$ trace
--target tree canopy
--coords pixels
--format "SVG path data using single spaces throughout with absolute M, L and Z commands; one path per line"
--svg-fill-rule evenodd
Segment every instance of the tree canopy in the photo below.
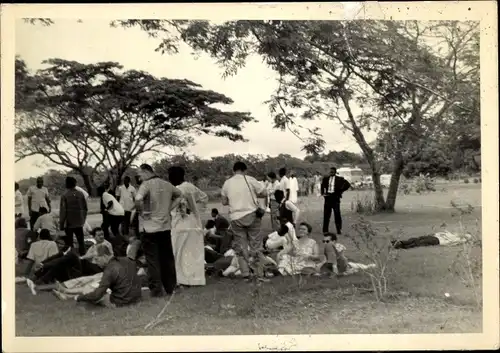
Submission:
M 228 97 L 214 91 L 202 89 L 200 85 L 188 80 L 157 78 L 145 72 L 134 70 L 124 71 L 120 64 L 112 62 L 103 62 L 88 64 L 60 59 L 51 59 L 44 62 L 48 67 L 31 76 L 22 58 L 16 58 L 16 156 L 18 160 L 34 155 L 44 156 L 54 164 L 71 169 L 84 177 L 87 188 L 91 187 L 93 173 L 105 170 L 113 170 L 118 178 L 143 154 L 149 152 L 165 153 L 165 147 L 184 147 L 193 142 L 193 137 L 200 134 L 208 134 L 236 141 L 246 141 L 241 133 L 242 125 L 255 119 L 247 112 L 229 111 L 215 108 L 214 104 L 230 104 L 234 102 Z

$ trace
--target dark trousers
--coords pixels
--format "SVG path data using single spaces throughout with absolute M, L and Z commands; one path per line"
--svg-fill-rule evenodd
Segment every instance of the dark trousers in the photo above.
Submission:
M 126 248 L 127 244 L 126 241 L 120 232 L 120 225 L 122 225 L 124 217 L 122 216 L 118 216 L 107 214 L 107 221 L 111 230 L 113 237 L 110 241 L 113 247 L 113 250 L 116 256 L 126 256 Z
M 29 221 L 30 225 L 30 229 L 33 230 L 35 222 L 36 222 L 40 215 L 39 212 L 31 211 L 30 214 L 30 219 Z
M 45 260 L 43 268 L 35 273 L 36 282 L 42 284 L 52 283 L 56 280 L 63 281 L 81 276 L 89 276 L 103 271 L 102 268 L 88 260 L 80 260 L 77 254 L 70 251 L 68 254 L 64 255 L 60 253 Z
M 340 209 L 340 198 L 336 196 L 332 195 L 327 195 L 324 199 L 323 229 L 323 233 L 329 232 L 329 226 L 331 215 L 333 209 L 334 218 L 337 234 L 341 234 L 342 228 L 342 221 Z
M 224 256 L 220 254 L 216 251 L 209 249 L 205 248 L 204 250 L 205 254 L 204 253 L 205 260 L 207 264 L 212 264 L 216 262 L 219 259 L 223 257 Z
M 431 246 L 435 246 L 440 244 L 438 238 L 432 235 L 425 235 L 427 236 L 423 236 L 415 238 L 410 238 L 406 240 L 401 241 L 397 241 L 394 246 L 394 248 L 399 249 L 408 249 L 418 247 Z
M 130 211 L 125 211 L 125 213 L 122 225 L 122 232 L 124 236 L 128 236 L 129 234 L 129 230 L 131 226 L 131 216 L 132 212 Z
M 73 242 L 74 240 L 73 236 L 74 234 L 78 243 L 78 250 L 80 255 L 84 255 L 86 251 L 85 247 L 84 238 L 84 234 L 82 226 L 77 228 L 66 228 L 65 231 L 65 235 L 64 239 L 65 243 L 65 249 L 66 249 L 73 246 Z
M 177 283 L 175 263 L 170 230 L 152 233 L 143 233 L 141 238 L 143 250 L 146 261 L 148 276 L 148 285 L 151 292 L 151 296 L 162 296 L 162 287 L 167 294 L 172 294 L 175 288 Z
M 111 242 L 111 238 L 109 232 L 109 227 L 108 214 L 104 212 L 105 213 L 101 213 L 102 215 L 102 222 L 101 227 L 103 231 L 104 235 L 104 237 L 107 241 Z

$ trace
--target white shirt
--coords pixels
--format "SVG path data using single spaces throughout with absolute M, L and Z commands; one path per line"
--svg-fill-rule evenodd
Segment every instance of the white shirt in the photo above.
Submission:
M 328 189 L 327 191 L 328 193 L 332 193 L 334 192 L 335 182 L 335 176 L 330 176 L 329 179 L 328 185 Z
M 111 200 L 113 203 L 113 205 L 108 211 L 109 214 L 115 216 L 124 216 L 125 213 L 123 208 L 117 200 L 110 193 L 106 192 L 104 192 L 102 196 L 103 202 L 106 207 Z
M 292 176 L 289 180 L 290 191 L 290 195 L 289 200 L 295 203 L 297 203 L 298 199 L 298 191 L 299 189 L 298 182 L 297 178 L 293 177 Z
M 279 185 L 279 189 L 282 190 L 285 194 L 285 198 L 286 196 L 286 190 L 289 189 L 290 189 L 290 182 L 288 178 L 289 177 L 283 176 L 280 180 Z
M 44 207 L 48 209 L 49 208 L 46 199 L 49 195 L 48 190 L 47 188 L 43 186 L 39 188 L 36 186 L 31 186 L 28 191 L 27 194 L 28 198 L 31 197 L 31 211 L 35 212 L 39 212 L 40 207 Z
M 78 186 L 75 186 L 75 188 L 76 190 L 81 192 L 84 196 L 86 201 L 88 201 L 89 195 L 87 191 L 82 188 Z
M 267 187 L 268 196 L 270 200 L 275 200 L 274 192 L 280 188 L 280 184 L 279 181 L 275 180 L 274 182 L 270 182 L 268 183 L 266 189 Z
M 24 212 L 24 199 L 22 193 L 19 191 L 21 190 L 16 190 L 15 193 L 15 214 L 23 214 Z
M 136 189 L 131 185 L 128 186 L 128 188 L 124 185 L 120 185 L 117 189 L 116 196 L 120 196 L 120 203 L 124 209 L 124 210 L 129 212 L 133 210 L 135 207 L 135 201 Z
M 265 186 L 254 178 L 250 176 L 245 176 L 247 181 L 246 182 L 243 174 L 236 174 L 228 180 L 226 180 L 222 188 L 221 195 L 229 200 L 229 215 L 231 220 L 237 220 L 253 212 L 257 209 L 257 195 L 263 193 L 265 190 Z
M 466 234 L 462 235 L 453 233 L 447 231 L 443 232 L 438 232 L 433 235 L 439 239 L 439 245 L 454 245 L 464 243 L 471 239 L 473 237 L 469 234 Z

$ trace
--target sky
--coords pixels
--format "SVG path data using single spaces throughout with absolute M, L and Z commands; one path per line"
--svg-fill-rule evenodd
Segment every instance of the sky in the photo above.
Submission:
M 283 153 L 302 158 L 306 155 L 301 149 L 303 142 L 289 132 L 283 132 L 273 128 L 273 121 L 265 102 L 277 87 L 276 76 L 258 57 L 251 58 L 243 69 L 236 75 L 225 79 L 221 77 L 222 71 L 208 55 L 203 54 L 196 58 L 192 55 L 190 48 L 183 45 L 177 55 L 163 55 L 155 51 L 159 40 L 152 38 L 137 28 L 126 29 L 109 27 L 109 20 L 95 20 L 85 19 L 81 23 L 74 19 L 56 19 L 52 26 L 32 25 L 19 20 L 16 24 L 16 54 L 24 59 L 29 69 L 33 72 L 44 67 L 41 61 L 52 58 L 60 58 L 89 64 L 104 61 L 112 61 L 120 63 L 125 70 L 133 69 L 146 71 L 158 77 L 185 78 L 202 85 L 204 89 L 210 89 L 224 94 L 233 99 L 234 103 L 230 106 L 231 110 L 250 112 L 259 122 L 246 124 L 242 132 L 248 142 L 232 142 L 226 139 L 209 136 L 197 137 L 194 146 L 187 148 L 185 152 L 205 158 L 231 153 L 238 154 L 258 154 L 274 156 Z M 316 120 L 306 123 L 320 127 L 326 142 L 326 150 L 345 150 L 359 153 L 359 148 L 351 136 L 341 131 L 339 125 L 330 120 Z M 49 168 L 60 169 L 40 157 L 31 157 L 18 162 L 15 167 L 16 180 L 41 175 Z

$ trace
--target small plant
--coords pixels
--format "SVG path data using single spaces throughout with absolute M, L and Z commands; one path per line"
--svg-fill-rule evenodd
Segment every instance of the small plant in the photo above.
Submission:
M 468 184 L 470 182 L 468 178 L 466 178 L 463 180 L 465 184 Z
M 455 211 L 452 215 L 454 218 L 458 216 L 459 220 L 460 234 L 462 235 L 469 234 L 472 238 L 462 244 L 460 251 L 458 252 L 455 260 L 452 264 L 450 270 L 457 275 L 466 288 L 470 288 L 473 292 L 477 307 L 481 309 L 482 301 L 482 297 L 477 284 L 480 283 L 482 274 L 482 261 L 481 256 L 474 256 L 473 252 L 475 251 L 480 252 L 482 242 L 481 241 L 479 226 L 479 220 L 475 218 L 475 229 L 471 232 L 465 225 L 464 218 L 467 216 L 472 214 L 474 207 L 469 204 L 465 207 L 461 207 L 453 201 L 449 202 Z
M 406 195 L 410 194 L 412 192 L 412 188 L 411 184 L 407 183 L 401 183 L 400 186 L 399 191 Z
M 475 178 L 473 179 L 475 180 L 473 180 L 475 184 L 478 184 L 479 183 L 479 179 Z
M 357 250 L 363 255 L 364 259 L 375 266 L 362 271 L 370 277 L 373 292 L 377 301 L 381 301 L 387 298 L 389 294 L 388 289 L 389 278 L 394 272 L 394 266 L 397 260 L 397 252 L 392 245 L 391 238 L 388 234 L 391 231 L 386 227 L 384 234 L 372 226 L 370 222 L 361 217 L 358 221 L 352 225 L 355 234 L 351 238 Z
M 420 174 L 415 180 L 413 186 L 416 193 L 419 194 L 427 192 L 435 192 L 436 190 L 435 185 L 435 181 L 428 174 L 424 175 Z
M 362 196 L 364 197 L 359 197 L 359 195 L 355 195 L 357 196 L 351 202 L 351 210 L 356 213 L 361 214 L 369 215 L 370 214 L 374 214 L 376 211 L 376 206 L 373 200 L 370 196 L 366 195 Z

